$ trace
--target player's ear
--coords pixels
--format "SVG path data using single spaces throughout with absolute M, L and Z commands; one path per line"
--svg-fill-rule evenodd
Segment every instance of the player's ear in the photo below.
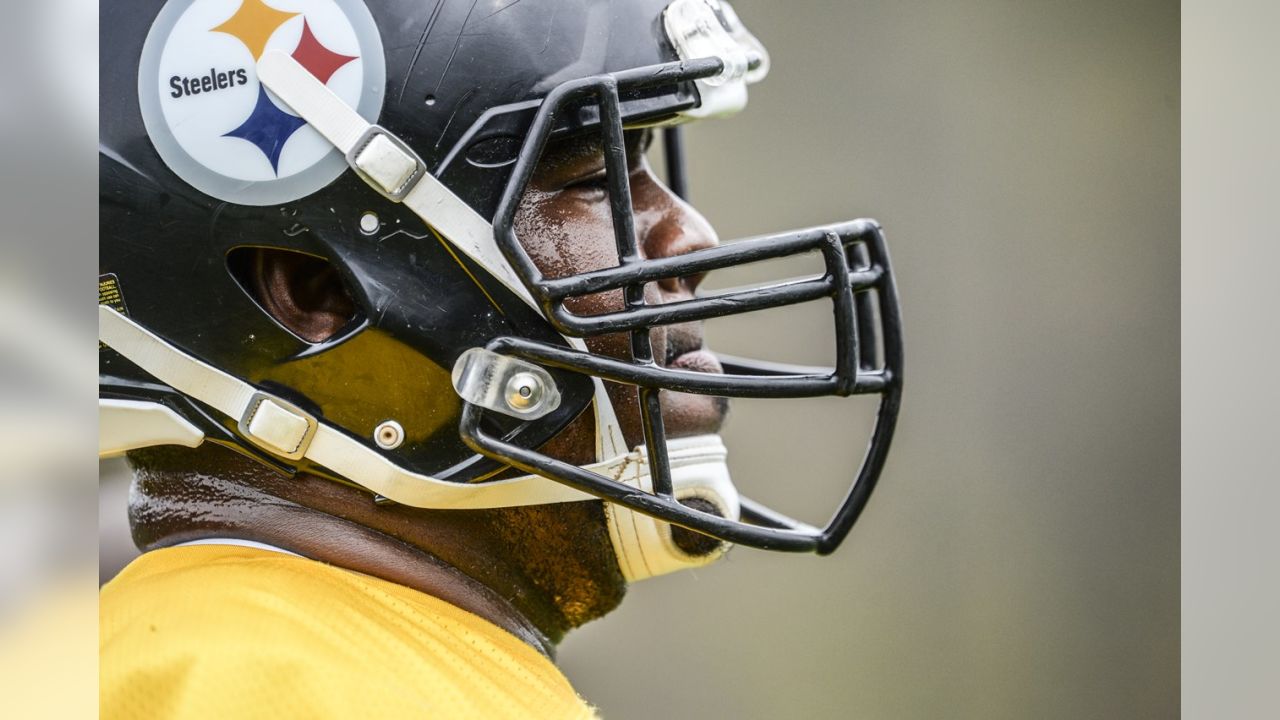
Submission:
M 249 285 L 263 308 L 293 333 L 310 342 L 320 342 L 336 334 L 355 315 L 355 304 L 343 285 L 337 269 L 326 260 L 301 253 L 269 248 L 254 248 L 247 264 Z

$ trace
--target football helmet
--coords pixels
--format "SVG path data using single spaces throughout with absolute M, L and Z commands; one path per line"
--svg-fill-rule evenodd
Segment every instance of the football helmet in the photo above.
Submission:
M 305 472 L 365 488 L 378 500 L 425 508 L 472 509 L 603 499 L 622 573 L 632 580 L 710 561 L 719 551 L 694 556 L 672 541 L 671 523 L 731 543 L 773 550 L 831 552 L 841 543 L 866 504 L 886 460 L 900 403 L 903 355 L 900 313 L 885 239 L 874 221 L 859 220 L 726 243 L 672 257 L 644 258 L 637 248 L 623 134 L 638 127 L 664 133 L 669 187 L 683 196 L 686 183 L 679 131 L 682 122 L 730 114 L 745 106 L 748 85 L 765 78 L 770 57 L 726 3 L 715 0 L 436 0 L 118 0 L 102 5 L 100 144 L 100 454 L 109 455 L 153 445 L 219 443 L 284 473 Z M 737 494 L 726 468 L 726 451 L 718 436 L 670 438 L 664 428 L 661 391 L 748 398 L 878 395 L 879 407 L 869 445 L 847 495 L 824 527 L 809 526 Z M 513 218 L 547 143 L 592 133 L 602 139 L 618 264 L 558 278 L 541 273 L 521 244 Z M 649 330 L 813 301 L 832 303 L 833 366 L 816 369 L 722 356 L 723 375 L 669 366 L 654 357 Z M 299 336 L 267 313 L 245 279 L 244 263 L 256 247 L 292 252 L 339 276 L 355 306 L 338 333 L 316 341 Z M 645 284 L 797 255 L 820 257 L 823 273 L 662 304 L 646 303 Z M 578 467 L 541 450 L 572 421 L 588 411 L 595 416 L 597 463 Z M 629 448 L 604 384 L 637 387 L 645 442 Z M 623 308 L 594 316 L 571 312 L 574 298 L 621 292 Z M 614 332 L 630 336 L 630 358 L 593 353 L 584 340 Z

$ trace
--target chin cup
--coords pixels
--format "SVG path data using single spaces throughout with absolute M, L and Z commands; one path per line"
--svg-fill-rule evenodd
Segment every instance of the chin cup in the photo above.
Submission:
M 621 570 L 628 581 L 632 582 L 680 570 L 707 565 L 723 556 L 732 545 L 722 542 L 711 552 L 695 555 L 682 550 L 673 538 L 673 525 L 621 505 L 606 503 L 609 531 Z M 674 496 L 680 502 L 696 499 L 712 504 L 717 515 L 732 520 L 739 519 L 739 496 L 730 478 L 726 462 L 727 450 L 718 434 L 671 440 L 668 445 Z M 653 483 L 646 451 L 640 447 L 635 454 L 635 460 L 624 468 L 617 480 L 647 494 L 653 494 Z

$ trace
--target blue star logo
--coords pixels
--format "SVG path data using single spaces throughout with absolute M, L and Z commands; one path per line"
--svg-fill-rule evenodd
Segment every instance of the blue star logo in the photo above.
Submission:
M 303 119 L 279 109 L 267 94 L 266 89 L 259 85 L 259 96 L 255 107 L 247 119 L 238 127 L 224 134 L 223 137 L 235 137 L 249 141 L 259 148 L 266 156 L 277 176 L 280 155 L 287 140 L 306 123 Z

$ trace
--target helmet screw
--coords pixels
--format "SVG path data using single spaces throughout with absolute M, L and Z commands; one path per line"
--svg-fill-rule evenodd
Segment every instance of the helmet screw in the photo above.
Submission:
M 373 212 L 366 212 L 359 218 L 359 227 L 361 232 L 366 235 L 373 235 L 379 230 L 381 223 L 377 214 Z
M 381 448 L 389 450 L 394 449 L 400 446 L 404 439 L 404 431 L 401 425 L 397 422 L 393 420 L 387 420 L 377 426 L 374 432 L 374 437 L 375 441 Z
M 506 387 L 506 402 L 513 409 L 520 411 L 529 410 L 539 403 L 543 394 L 543 385 L 539 378 L 532 373 L 522 372 L 512 376 Z

